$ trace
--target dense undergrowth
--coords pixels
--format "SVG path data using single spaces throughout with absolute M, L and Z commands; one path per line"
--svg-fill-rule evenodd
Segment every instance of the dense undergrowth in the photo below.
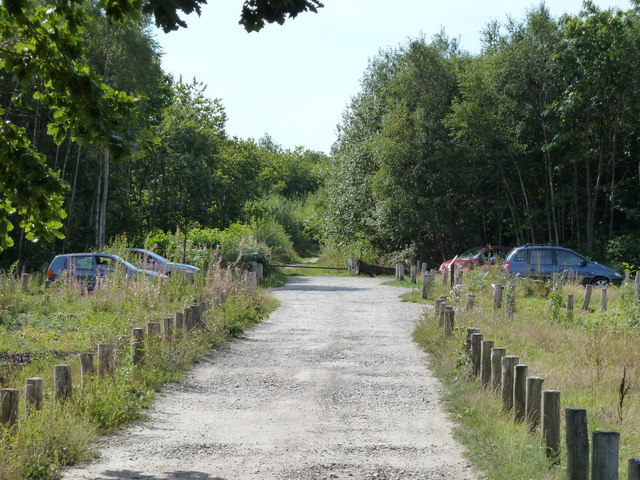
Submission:
M 90 293 L 62 283 L 46 289 L 42 278 L 31 278 L 28 293 L 22 292 L 18 280 L 6 277 L 0 285 L 0 353 L 6 361 L 0 363 L 0 387 L 22 389 L 27 377 L 44 377 L 44 400 L 42 409 L 26 411 L 22 394 L 18 423 L 12 427 L 0 427 L 0 480 L 53 479 L 61 467 L 92 458 L 91 442 L 100 434 L 112 431 L 140 418 L 164 383 L 178 380 L 193 363 L 232 337 L 239 336 L 247 327 L 256 323 L 277 306 L 277 301 L 254 288 L 242 286 L 232 268 L 222 268 L 219 263 L 212 263 L 207 270 L 196 277 L 195 283 L 182 282 L 177 276 L 163 283 L 143 282 L 130 283 L 112 276 L 104 286 Z M 143 367 L 133 365 L 130 348 L 121 349 L 113 376 L 80 376 L 78 353 L 96 350 L 98 343 L 117 343 L 119 334 L 130 340 L 131 329 L 174 314 L 195 302 L 206 300 L 214 307 L 207 311 L 203 328 L 176 335 L 172 342 L 146 342 Z M 63 402 L 55 401 L 53 393 L 53 365 L 71 363 L 74 386 L 71 398 Z
M 637 381 L 640 374 L 640 355 L 637 348 L 640 307 L 632 283 L 608 289 L 608 309 L 600 312 L 600 295 L 596 289 L 588 311 L 580 311 L 585 287 L 571 284 L 564 285 L 562 293 L 552 292 L 551 285 L 529 280 L 519 280 L 516 289 L 517 312 L 510 319 L 503 309 L 493 310 L 490 284 L 501 282 L 499 272 L 477 270 L 466 274 L 464 286 L 456 291 L 436 280 L 431 299 L 443 294 L 449 297 L 448 303 L 456 306 L 456 328 L 454 337 L 446 339 L 432 313 L 427 313 L 414 332 L 414 339 L 429 352 L 436 373 L 447 387 L 445 402 L 452 416 L 458 424 L 457 436 L 464 444 L 473 463 L 490 478 L 495 480 L 556 479 L 566 478 L 566 462 L 563 424 L 561 464 L 553 467 L 544 456 L 539 433 L 529 434 L 524 426 L 514 423 L 510 414 L 502 411 L 498 395 L 481 387 L 478 382 L 470 380 L 469 359 L 463 347 L 466 327 L 479 327 L 486 340 L 493 340 L 496 346 L 506 347 L 508 355 L 518 355 L 521 363 L 529 365 L 529 374 L 544 377 L 543 390 L 561 390 L 561 408 L 583 408 L 587 410 L 590 431 L 604 429 L 620 432 L 620 477 L 626 478 L 627 459 L 640 455 L 640 386 Z M 476 307 L 467 313 L 463 307 L 466 293 L 476 293 Z M 566 309 L 566 295 L 570 293 L 575 295 L 575 308 L 572 318 Z M 421 295 L 417 290 L 405 296 L 406 300 L 417 300 Z

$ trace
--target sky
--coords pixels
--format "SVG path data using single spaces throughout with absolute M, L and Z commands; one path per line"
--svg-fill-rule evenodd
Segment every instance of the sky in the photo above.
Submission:
M 472 53 L 480 52 L 480 33 L 488 22 L 494 19 L 504 23 L 509 16 L 522 21 L 528 9 L 538 5 L 539 1 L 503 0 L 456 0 L 324 0 L 324 7 L 315 14 L 307 11 L 281 25 L 268 23 L 259 33 L 248 33 L 238 24 L 243 0 L 209 0 L 200 17 L 194 14 L 184 17 L 189 27 L 166 34 L 158 30 L 155 36 L 163 51 L 162 64 L 165 71 L 186 81 L 197 80 L 207 85 L 206 94 L 212 98 L 220 98 L 228 116 L 227 132 L 230 136 L 258 139 L 268 133 L 276 143 L 289 150 L 298 146 L 327 153 L 336 138 L 336 128 L 352 97 L 359 92 L 361 79 L 371 58 L 375 57 L 381 50 L 406 44 L 408 39 L 423 35 L 428 39 L 443 29 L 448 36 L 459 39 L 462 49 Z M 547 0 L 545 4 L 554 16 L 579 12 L 582 0 Z M 600 8 L 618 7 L 624 10 L 631 8 L 630 0 L 594 0 Z

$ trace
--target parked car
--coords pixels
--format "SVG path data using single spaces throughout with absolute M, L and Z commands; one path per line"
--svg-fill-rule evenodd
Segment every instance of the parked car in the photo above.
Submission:
M 141 269 L 135 266 L 116 255 L 103 253 L 73 253 L 57 255 L 52 261 L 47 270 L 47 284 L 64 278 L 87 284 L 90 289 L 94 287 L 98 278 L 102 277 L 106 277 L 115 272 L 122 272 L 126 278 L 134 278 L 143 276 L 147 278 L 167 278 L 166 276 L 153 271 Z
M 183 275 L 191 281 L 193 281 L 196 273 L 200 268 L 187 264 L 172 262 L 161 256 L 149 250 L 138 248 L 129 248 L 128 250 L 130 251 L 135 259 L 135 261 L 141 268 L 155 271 L 162 274 L 169 276 L 176 273 L 179 273 Z
M 441 272 L 449 269 L 452 261 L 454 262 L 454 265 L 464 267 L 472 267 L 478 265 L 493 264 L 497 261 L 502 261 L 512 249 L 510 247 L 500 246 L 493 246 L 489 245 L 470 248 L 458 256 L 454 259 L 444 261 L 439 268 L 440 273 Z
M 623 277 L 617 272 L 610 268 L 591 261 L 573 250 L 561 246 L 547 245 L 536 245 L 528 244 L 523 246 L 514 248 L 507 258 L 502 269 L 511 275 L 543 279 L 548 279 L 555 275 L 568 275 L 580 280 L 583 285 L 590 284 L 601 287 L 611 284 L 620 285 Z

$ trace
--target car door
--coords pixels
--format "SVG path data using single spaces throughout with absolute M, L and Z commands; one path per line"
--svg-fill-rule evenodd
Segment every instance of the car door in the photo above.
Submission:
M 544 279 L 550 278 L 553 274 L 555 270 L 554 263 L 554 250 L 547 248 L 534 248 L 529 251 L 528 260 L 529 276 Z
M 69 278 L 74 279 L 79 282 L 91 284 L 95 284 L 95 269 L 96 267 L 94 255 L 77 255 L 69 258 L 68 263 L 68 268 Z
M 580 283 L 584 280 L 590 281 L 593 276 L 592 272 L 590 272 L 588 266 L 589 262 L 585 258 L 580 256 L 573 252 L 566 250 L 559 249 L 556 251 L 557 265 L 557 269 L 559 273 L 569 277 L 570 280 Z

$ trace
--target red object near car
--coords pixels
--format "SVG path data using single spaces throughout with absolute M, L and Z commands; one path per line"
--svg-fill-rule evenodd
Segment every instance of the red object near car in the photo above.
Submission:
M 439 268 L 440 273 L 441 272 L 449 269 L 452 261 L 457 266 L 470 268 L 477 265 L 495 264 L 495 262 L 504 260 L 512 249 L 510 247 L 498 246 L 480 246 L 469 249 L 453 259 L 444 261 Z

